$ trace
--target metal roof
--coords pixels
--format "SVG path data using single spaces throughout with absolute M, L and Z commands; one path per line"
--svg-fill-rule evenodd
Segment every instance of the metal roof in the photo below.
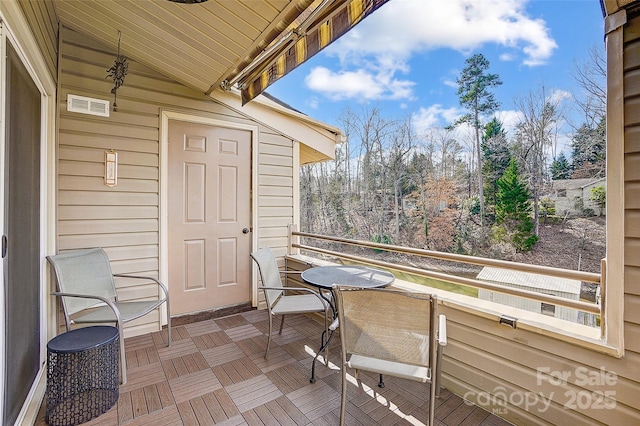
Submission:
M 484 267 L 477 276 L 477 279 L 487 281 L 520 287 L 524 287 L 533 291 L 543 292 L 550 291 L 567 293 L 572 294 L 580 294 L 581 288 L 581 281 L 531 273 L 491 267 Z

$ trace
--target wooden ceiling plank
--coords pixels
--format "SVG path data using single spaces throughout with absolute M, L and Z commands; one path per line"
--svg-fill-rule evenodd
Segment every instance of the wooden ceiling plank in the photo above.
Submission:
M 202 39 L 206 40 L 206 44 L 211 44 L 216 46 L 215 51 L 219 49 L 228 52 L 224 58 L 231 57 L 236 58 L 239 50 L 240 52 L 254 41 L 242 33 L 237 31 L 215 15 L 211 13 L 206 9 L 199 10 L 184 8 L 178 8 L 174 10 L 169 10 L 166 12 L 174 13 L 184 21 L 190 23 L 194 30 L 202 34 Z
M 185 21 L 176 14 L 169 11 L 163 8 L 159 8 L 151 12 L 144 7 L 144 3 L 139 3 L 133 2 L 128 4 L 132 13 L 134 13 L 144 21 L 154 25 L 154 33 L 163 33 L 169 28 L 173 28 L 178 36 L 172 38 L 186 44 L 207 58 L 218 64 L 221 69 L 234 59 L 233 53 L 227 48 L 217 43 L 213 37 L 208 36 L 193 26 L 193 20 L 189 21 Z M 212 44 L 203 43 L 202 40 L 206 40 Z
M 136 14 L 135 2 L 114 2 L 94 1 L 93 11 L 102 12 L 105 19 L 109 19 L 117 34 L 117 30 L 122 28 L 123 38 L 122 43 L 123 49 L 132 44 L 153 45 L 149 52 L 156 51 L 160 53 L 158 60 L 161 64 L 172 55 L 187 61 L 186 63 L 192 64 L 198 67 L 204 66 L 213 68 L 220 65 L 214 59 L 199 52 L 186 41 L 168 32 L 166 27 L 160 27 Z M 124 28 L 137 34 L 136 38 L 128 37 Z M 111 16 L 117 16 L 117 20 L 112 19 Z M 162 54 L 164 49 L 166 53 Z
M 257 1 L 240 1 L 236 3 L 232 9 L 234 14 L 246 22 L 256 21 L 257 17 L 261 23 L 257 28 L 265 28 L 272 20 L 276 19 L 279 13 L 279 9 L 274 9 L 270 4 L 263 0 Z
M 85 2 L 70 1 L 64 8 L 68 15 L 62 14 L 60 16 L 62 21 L 71 28 L 103 42 L 114 39 L 112 47 L 117 44 L 117 28 L 125 29 L 123 44 L 128 50 L 122 52 L 132 58 L 166 74 L 167 73 L 178 80 L 198 90 L 203 90 L 210 78 L 203 78 L 203 75 L 219 71 L 210 64 L 202 63 L 200 55 L 188 55 L 184 51 L 169 45 L 163 40 L 129 22 L 128 25 L 123 22 L 112 19 L 109 13 L 104 14 L 104 10 L 100 8 L 89 8 L 91 13 L 86 12 L 84 7 L 75 8 L 73 4 L 80 4 Z M 171 61 L 165 61 L 167 57 L 176 58 Z M 189 64 L 189 67 L 179 66 L 183 64 Z
M 164 75 L 170 76 L 174 80 L 199 91 L 204 91 L 207 83 L 193 73 L 186 73 L 184 69 L 176 66 L 177 62 L 171 61 L 166 61 L 161 69 L 144 62 L 144 58 L 142 58 L 143 52 L 138 53 L 135 49 L 130 54 L 130 58 L 136 58 L 134 60 L 144 64 Z M 69 28 L 75 31 L 75 30 L 71 24 Z
M 235 30 L 243 33 L 252 40 L 254 40 L 260 36 L 263 27 L 267 26 L 269 22 L 259 22 L 264 21 L 257 16 L 255 20 L 245 20 L 241 18 L 231 10 L 237 8 L 240 2 L 236 1 L 230 2 L 223 2 L 217 1 L 211 2 L 211 0 L 204 4 L 207 10 L 209 10 L 225 22 L 235 29 Z

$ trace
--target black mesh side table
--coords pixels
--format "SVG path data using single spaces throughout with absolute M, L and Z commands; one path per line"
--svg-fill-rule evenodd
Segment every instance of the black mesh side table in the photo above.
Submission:
M 119 342 L 118 329 L 110 326 L 92 326 L 74 330 L 61 334 L 50 340 L 47 346 L 47 357 L 46 420 L 50 425 L 63 426 L 80 424 L 99 416 L 111 408 L 119 398 Z

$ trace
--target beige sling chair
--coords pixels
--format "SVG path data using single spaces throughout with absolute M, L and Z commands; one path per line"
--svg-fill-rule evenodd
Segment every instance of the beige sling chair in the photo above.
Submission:
M 340 419 L 340 424 L 344 425 L 345 417 L 347 386 L 347 368 L 355 369 L 355 377 L 359 382 L 359 371 L 363 370 L 381 374 L 379 386 L 383 387 L 382 376 L 389 375 L 430 384 L 427 419 L 430 426 L 434 424 L 435 399 L 438 393 L 439 377 L 438 353 L 446 343 L 446 318 L 442 314 L 438 320 L 436 296 L 424 293 L 413 293 L 389 289 L 368 289 L 335 285 L 333 289 L 336 296 L 342 349 L 342 389 Z
M 301 313 L 324 313 L 324 336 L 328 336 L 328 313 L 329 303 L 321 297 L 318 292 L 308 288 L 300 287 L 284 287 L 280 274 L 289 273 L 288 271 L 279 271 L 276 259 L 273 253 L 267 246 L 251 253 L 251 257 L 257 263 L 262 284 L 258 288 L 263 290 L 268 311 L 269 325 L 268 341 L 264 356 L 267 360 L 272 338 L 272 316 L 281 315 L 279 334 L 282 334 L 285 315 Z M 286 294 L 291 292 L 301 293 L 303 294 Z
M 100 248 L 94 248 L 69 251 L 47 258 L 55 273 L 58 291 L 51 294 L 61 297 L 67 332 L 71 329 L 71 324 L 94 323 L 114 323 L 119 330 L 120 356 L 121 360 L 120 367 L 122 384 L 126 383 L 126 363 L 124 345 L 123 324 L 141 317 L 151 312 L 166 302 L 166 314 L 168 342 L 167 347 L 171 342 L 171 325 L 168 290 L 163 283 L 154 278 L 141 276 L 120 274 L 113 274 L 107 254 Z M 157 300 L 144 301 L 118 301 L 113 277 L 123 277 L 150 281 L 158 285 L 158 295 Z

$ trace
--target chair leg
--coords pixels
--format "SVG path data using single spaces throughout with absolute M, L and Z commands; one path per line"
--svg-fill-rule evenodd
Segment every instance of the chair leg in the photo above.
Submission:
M 126 361 L 124 338 L 123 326 L 120 322 L 118 325 L 120 345 L 120 356 L 121 360 L 120 364 L 121 376 L 121 385 L 127 384 Z
M 430 386 L 428 412 L 428 421 L 427 426 L 434 426 L 435 412 L 435 401 L 437 392 L 438 384 L 435 377 L 433 377 L 433 369 L 432 371 L 432 377 L 429 384 Z
M 345 421 L 346 401 L 347 384 L 346 371 L 347 366 L 343 363 L 341 370 L 342 370 L 342 384 L 341 397 L 340 420 L 340 426 L 344 426 Z
M 279 332 L 280 336 L 282 334 L 284 323 L 285 315 L 281 315 L 281 322 Z
M 441 370 L 442 352 L 442 348 L 439 344 L 437 350 L 436 372 L 435 376 L 436 396 L 438 398 L 440 398 Z
M 167 327 L 168 341 L 167 346 L 168 348 L 171 344 L 171 319 L 169 309 L 167 305 Z
M 430 426 L 434 426 L 435 418 L 435 390 L 430 391 L 430 399 L 428 409 L 428 421 L 427 425 Z M 433 379 L 430 384 L 432 390 L 435 385 L 433 381 Z
M 264 358 L 267 359 L 268 359 L 268 355 L 270 347 L 272 335 L 272 316 L 270 312 L 268 314 L 269 323 L 268 338 L 267 346 L 265 352 Z
M 329 364 L 329 344 L 328 340 L 330 336 L 329 325 L 328 320 L 327 311 L 325 311 L 325 338 L 327 339 L 327 343 L 325 347 L 325 365 L 328 366 Z

